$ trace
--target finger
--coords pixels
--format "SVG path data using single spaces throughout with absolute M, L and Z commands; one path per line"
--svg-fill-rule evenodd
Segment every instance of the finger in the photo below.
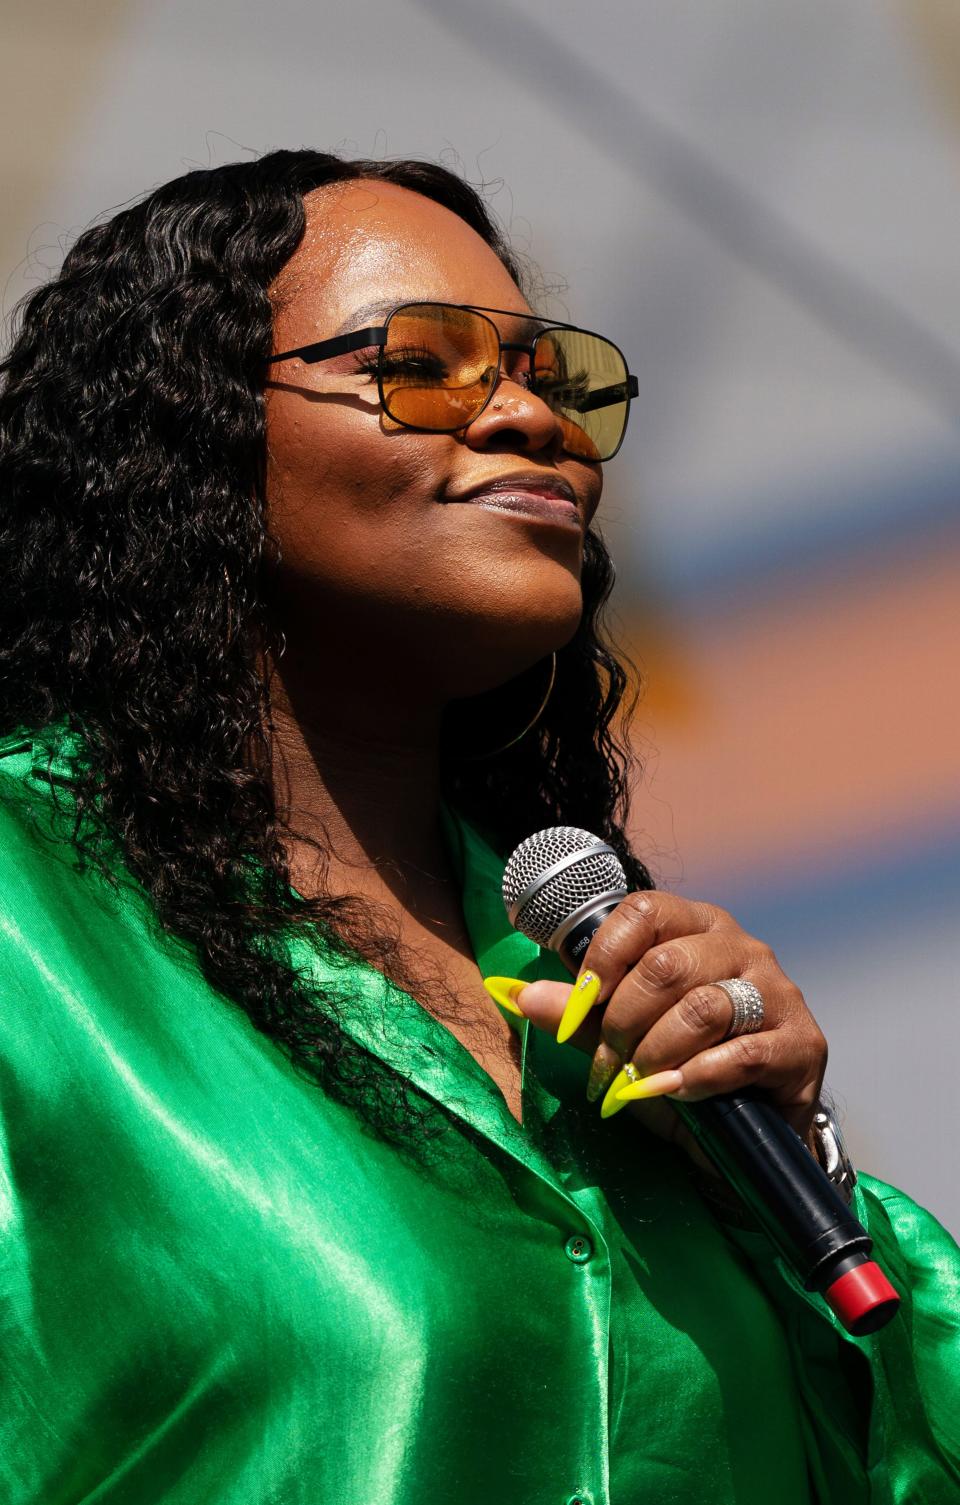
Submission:
M 600 1031 L 602 1040 L 624 1060 L 628 1060 L 641 1040 L 656 1027 L 657 1021 L 694 990 L 719 979 L 741 976 L 752 959 L 753 940 L 735 926 L 711 932 L 689 935 L 658 944 L 645 953 L 627 973 L 610 998 L 604 1010 Z M 689 1040 L 687 1053 L 723 1036 L 724 1030 L 699 1041 Z M 728 1028 L 733 1011 L 730 1003 L 725 1011 L 714 1002 L 712 1014 L 718 1018 L 725 1014 Z M 690 1004 L 690 1023 L 695 1026 L 701 1022 L 696 1016 L 696 1004 Z
M 631 1102 L 625 1106 L 629 1115 L 639 1120 L 645 1128 L 661 1139 L 674 1145 L 688 1155 L 703 1173 L 715 1180 L 718 1174 L 717 1167 L 701 1147 L 693 1134 L 685 1125 L 666 1097 L 657 1096 L 647 1100 Z
M 599 977 L 589 969 L 579 975 L 569 992 L 557 1030 L 557 1043 L 564 1043 L 574 1035 L 599 1001 L 601 983 Z
M 516 1012 L 528 1018 L 534 1026 L 555 1036 L 570 990 L 569 985 L 543 979 L 526 985 L 522 980 L 498 976 L 484 978 L 484 986 L 495 1001 L 510 1012 Z M 621 1070 L 624 1061 L 609 1048 L 599 1043 L 600 1015 L 594 1011 L 570 1038 L 568 1043 L 585 1053 L 593 1055 L 586 1091 L 587 1101 L 594 1102 L 608 1089 Z
M 528 1018 L 535 1027 L 556 1036 L 571 990 L 570 984 L 543 979 L 527 984 L 517 981 L 515 990 L 504 990 L 501 985 L 515 980 L 509 979 L 492 978 L 483 980 L 486 988 L 496 999 L 498 992 L 506 991 L 511 1001 L 522 1015 Z M 601 1016 L 593 1010 L 570 1038 L 569 1043 L 584 1052 L 592 1053 L 598 1046 Z
M 709 905 L 684 899 L 659 891 L 641 891 L 627 896 L 598 928 L 581 960 L 579 978 L 591 972 L 600 982 L 595 1002 L 604 1003 L 608 1001 L 627 973 L 651 948 L 661 942 L 715 929 L 724 922 L 733 924 L 725 912 Z M 574 991 L 571 995 L 570 1012 L 561 1022 L 557 1037 L 562 1043 L 578 1027 L 583 1015 Z
M 599 990 L 589 985 L 595 974 L 584 972 L 573 986 L 541 979 L 510 996 L 518 1008 L 540 1028 L 550 1028 L 560 1043 L 570 1042 L 581 1049 L 594 1049 L 600 1039 L 609 1047 L 606 1058 L 619 1057 L 619 1064 L 628 1059 L 650 1025 L 674 1002 L 696 984 L 722 976 L 738 975 L 747 959 L 744 946 L 750 939 L 735 928 L 715 934 L 686 937 L 654 947 L 627 975 L 601 1014 L 591 1002 Z M 488 979 L 484 985 L 497 996 L 492 984 L 512 981 L 508 979 Z
M 629 894 L 597 929 L 581 961 L 580 972 L 591 970 L 604 980 L 603 999 L 609 997 L 625 973 L 645 953 L 658 944 L 681 937 L 710 932 L 722 924 L 734 924 L 726 912 L 714 906 L 653 889 Z
M 734 1019 L 734 1006 L 727 992 L 715 984 L 703 984 L 682 995 L 677 1002 L 658 1018 L 640 1040 L 633 1054 L 633 1064 L 642 1076 L 671 1067 L 679 1067 L 710 1046 L 723 1042 L 729 1033 Z M 774 1001 L 764 997 L 764 1027 L 772 1030 L 779 1026 L 779 1012 Z
M 630 1101 L 648 1100 L 658 1097 L 675 1095 L 683 1084 L 682 1073 L 676 1069 L 670 1069 L 641 1078 L 632 1063 L 620 1070 L 608 1087 L 601 1104 L 600 1116 L 603 1120 L 623 1110 L 628 1104 L 626 1093 L 630 1095 Z
M 812 1035 L 798 1037 L 798 1030 L 785 1028 L 741 1035 L 723 1043 L 708 1048 L 682 1063 L 683 1087 L 673 1095 L 680 1101 L 696 1101 L 753 1086 L 760 1088 L 768 1099 L 803 1138 L 808 1134 L 823 1078 L 825 1055 Z

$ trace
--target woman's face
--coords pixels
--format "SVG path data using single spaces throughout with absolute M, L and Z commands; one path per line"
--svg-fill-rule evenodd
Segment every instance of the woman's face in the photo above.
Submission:
M 399 427 L 380 410 L 375 379 L 360 368 L 363 352 L 309 365 L 295 359 L 272 367 L 266 394 L 268 525 L 282 553 L 274 605 L 290 647 L 334 643 L 341 653 L 355 652 L 438 701 L 480 692 L 506 681 L 571 639 L 582 611 L 580 584 L 584 532 L 595 511 L 601 490 L 600 467 L 563 454 L 558 420 L 544 402 L 505 376 L 481 416 L 456 434 L 421 433 Z M 307 233 L 275 286 L 275 350 L 284 350 L 383 322 L 382 311 L 406 301 L 439 301 L 529 313 L 529 306 L 491 248 L 455 214 L 423 196 L 387 183 L 360 181 L 318 189 L 306 198 Z M 544 521 L 456 499 L 489 483 L 508 481 L 551 487 L 565 483 L 575 498 L 580 526 Z M 504 338 L 517 339 L 527 328 L 496 317 Z

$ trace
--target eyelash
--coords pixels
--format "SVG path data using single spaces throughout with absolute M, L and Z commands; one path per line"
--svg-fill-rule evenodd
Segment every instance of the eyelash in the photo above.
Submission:
M 571 373 L 567 377 L 560 379 L 545 377 L 541 378 L 541 385 L 544 396 L 549 393 L 552 386 L 575 392 L 580 386 L 584 392 L 588 389 L 586 373 Z M 357 373 L 367 375 L 371 383 L 377 379 L 380 351 L 377 346 L 357 353 L 355 357 Z M 394 361 L 395 366 L 420 360 L 428 362 L 435 361 L 436 357 L 430 351 L 410 349 L 395 354 Z M 527 389 L 530 385 L 530 373 L 518 373 Z M 384 364 L 389 371 L 390 365 L 389 358 Z
M 384 367 L 387 371 L 417 362 L 435 363 L 437 358 L 431 351 L 412 348 L 396 352 L 393 357 L 387 356 L 384 361 Z M 369 350 L 358 352 L 356 356 L 356 368 L 359 373 L 367 374 L 371 381 L 376 380 L 381 352 L 376 346 Z
M 355 369 L 360 374 L 368 374 L 372 380 L 376 378 L 379 361 L 379 350 L 375 348 L 373 350 L 358 352 L 355 356 Z

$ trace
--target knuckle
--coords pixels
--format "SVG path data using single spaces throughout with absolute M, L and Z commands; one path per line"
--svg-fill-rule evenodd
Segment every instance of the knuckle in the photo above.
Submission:
M 798 1107 L 808 1111 L 816 1106 L 819 1096 L 818 1084 L 815 1080 L 805 1084 L 797 1094 L 795 1100 Z
M 674 945 L 666 945 L 657 948 L 643 959 L 642 969 L 652 981 L 662 986 L 671 984 L 677 981 L 685 969 L 686 959 L 681 947 Z
M 828 1052 L 828 1045 L 825 1035 L 814 1022 L 809 1029 L 805 1031 L 803 1035 L 805 1054 L 825 1064 Z
M 720 930 L 730 928 L 740 929 L 729 912 L 717 906 L 703 902 L 699 902 L 696 907 L 703 930 Z
M 814 1074 L 822 1074 L 826 1061 L 826 1043 L 819 1031 L 811 1032 L 788 1027 L 778 1033 L 778 1039 L 771 1048 L 771 1059 L 775 1053 L 779 1066 L 804 1077 Z
M 719 1023 L 722 1004 L 715 991 L 705 988 L 697 988 L 683 996 L 679 1001 L 677 1007 L 680 1018 L 685 1025 L 695 1032 L 714 1031 Z
M 763 1033 L 740 1035 L 730 1042 L 730 1055 L 736 1065 L 745 1070 L 754 1071 L 767 1065 L 769 1061 L 770 1045 Z
M 627 956 L 631 962 L 646 950 L 654 929 L 654 905 L 652 896 L 646 890 L 627 895 L 601 925 L 592 939 L 581 964 L 589 963 L 601 976 L 622 967 Z
M 812 1024 L 812 1017 L 808 1012 L 803 992 L 788 979 L 782 989 L 782 995 L 785 1013 L 794 1016 L 801 1016 L 808 1015 Z
M 650 890 L 637 890 L 627 895 L 621 906 L 626 908 L 634 915 L 642 920 L 645 924 L 649 923 L 654 910 L 655 902 L 653 895 Z

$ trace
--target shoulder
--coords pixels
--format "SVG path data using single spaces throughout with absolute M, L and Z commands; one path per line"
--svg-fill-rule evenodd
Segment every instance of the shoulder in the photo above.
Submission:
M 883 1246 L 892 1262 L 901 1265 L 912 1289 L 930 1284 L 943 1290 L 944 1277 L 949 1274 L 949 1284 L 955 1301 L 960 1295 L 960 1247 L 950 1233 L 931 1212 L 912 1199 L 907 1193 L 876 1177 L 860 1171 L 857 1186 L 857 1209 L 875 1244 Z
M 12 733 L 0 738 L 0 913 L 4 918 L 4 935 L 9 943 L 12 922 L 17 914 L 42 911 L 47 901 L 66 880 L 77 861 L 71 834 L 74 825 L 69 784 L 62 783 L 59 771 L 48 768 L 50 744 L 41 733 Z
M 76 766 L 75 747 L 53 727 L 38 733 L 11 734 L 0 738 L 0 1030 L 11 1021 L 11 999 L 28 1000 L 38 1022 L 53 999 L 59 1017 L 69 997 L 92 999 L 134 991 L 162 972 L 175 973 L 181 984 L 198 970 L 189 949 L 161 930 L 148 896 L 115 853 L 110 856 L 106 871 L 85 860 L 75 841 L 75 810 L 72 787 Z
M 8 915 L 12 908 L 40 910 L 74 888 L 84 866 L 75 841 L 76 823 L 73 789 L 76 770 L 76 743 L 58 726 L 34 732 L 15 732 L 0 737 L 0 905 Z M 102 881 L 84 884 L 92 900 L 97 890 L 110 887 Z

